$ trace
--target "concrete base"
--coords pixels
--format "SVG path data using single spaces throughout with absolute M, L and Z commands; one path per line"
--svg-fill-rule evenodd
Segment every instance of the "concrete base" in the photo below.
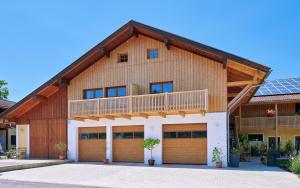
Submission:
M 6 160 L 0 160 L 0 172 L 3 172 L 17 170 L 27 169 L 41 167 L 56 165 L 68 163 L 73 162 L 72 160 L 19 160 L 10 159 Z

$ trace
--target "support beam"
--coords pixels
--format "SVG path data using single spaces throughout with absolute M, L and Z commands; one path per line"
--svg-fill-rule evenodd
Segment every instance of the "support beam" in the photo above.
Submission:
M 278 106 L 276 102 L 275 107 L 275 148 L 277 152 L 279 148 L 278 137 Z
M 178 112 L 180 116 L 184 118 L 186 113 L 184 111 L 180 111 Z
M 164 41 L 164 43 L 167 49 L 170 50 L 170 43 L 169 39 L 165 38 Z
M 222 61 L 223 65 L 223 69 L 226 69 L 227 67 L 227 57 L 224 57 Z
M 253 80 L 249 80 L 245 81 L 241 81 L 229 82 L 227 84 L 228 87 L 238 87 L 247 85 L 252 84 L 254 84 Z
M 130 30 L 131 30 L 131 34 L 137 38 L 138 38 L 139 34 L 136 28 L 135 27 L 131 27 Z
M 164 112 L 160 112 L 158 113 L 160 117 L 165 118 L 166 118 L 166 113 Z
M 99 121 L 100 119 L 100 117 L 92 116 L 90 116 L 87 118 L 95 121 Z
M 70 84 L 70 81 L 68 79 L 64 78 L 60 78 L 58 81 L 58 87 L 61 87 L 66 86 Z
M 44 96 L 40 95 L 35 95 L 34 97 L 34 101 L 35 100 L 39 102 L 44 103 L 48 102 L 48 98 Z
M 148 119 L 148 114 L 144 113 L 139 113 L 139 116 L 144 117 L 142 118 Z
M 131 115 L 125 114 L 123 114 L 119 115 L 123 118 L 130 120 L 131 120 Z
M 104 118 L 111 120 L 115 120 L 115 116 L 109 115 L 105 115 Z
M 86 119 L 84 118 L 78 117 L 74 117 L 73 119 L 78 121 L 82 121 L 82 122 Z
M 110 57 L 110 53 L 105 47 L 102 47 L 100 48 L 101 54 L 102 52 L 105 56 L 109 58 Z

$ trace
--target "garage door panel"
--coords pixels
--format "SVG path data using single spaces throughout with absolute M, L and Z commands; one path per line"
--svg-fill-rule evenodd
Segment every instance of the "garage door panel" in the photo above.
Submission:
M 163 162 L 166 163 L 189 164 L 207 164 L 207 141 L 206 134 L 207 128 L 206 124 L 178 124 L 174 125 L 164 125 L 163 128 L 164 133 L 171 132 L 172 137 L 166 138 L 163 139 Z M 179 136 L 184 132 L 189 133 L 187 138 L 183 138 Z M 197 133 L 198 137 L 193 137 L 197 134 L 193 134 L 193 132 L 199 132 L 199 131 L 203 134 L 198 134 Z
M 106 127 L 86 127 L 84 128 L 79 128 L 78 133 L 79 131 L 79 137 L 78 148 L 79 152 L 78 153 L 79 161 L 103 161 L 107 157 L 105 156 L 106 150 L 106 139 L 101 138 L 100 140 L 99 134 L 106 134 Z M 97 135 L 98 135 L 98 139 L 91 138 L 86 138 L 86 136 L 89 137 L 90 134 Z M 82 133 L 84 136 L 81 137 Z
M 114 126 L 113 129 L 113 161 L 118 162 L 144 162 L 144 150 L 143 145 L 144 139 L 139 137 L 134 133 L 144 133 L 144 127 L 143 125 L 140 125 L 136 126 Z M 127 137 L 130 136 L 129 138 Z

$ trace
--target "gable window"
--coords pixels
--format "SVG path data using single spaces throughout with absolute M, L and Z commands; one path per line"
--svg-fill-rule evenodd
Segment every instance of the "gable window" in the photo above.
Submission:
M 84 90 L 84 99 L 90 99 L 99 98 L 103 98 L 103 89 L 99 88 L 100 89 L 88 89 Z
M 128 62 L 128 53 L 122 53 L 124 54 L 119 54 L 118 61 L 119 63 Z
M 150 92 L 151 94 L 162 93 L 173 92 L 173 82 L 162 82 L 158 83 L 151 83 L 150 86 Z
M 251 141 L 263 141 L 263 134 L 248 134 L 248 140 Z
M 109 97 L 117 97 L 126 96 L 126 86 L 120 86 L 118 87 L 113 87 L 107 88 L 106 92 L 106 96 Z
M 158 49 L 148 49 L 147 52 L 147 59 L 151 59 L 158 58 Z

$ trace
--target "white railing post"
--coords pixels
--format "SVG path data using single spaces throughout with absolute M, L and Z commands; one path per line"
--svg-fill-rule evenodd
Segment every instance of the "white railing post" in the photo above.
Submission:
M 164 101 L 165 99 L 165 109 L 164 109 L 167 113 L 169 106 L 168 107 L 169 104 L 168 97 L 168 93 L 165 93 L 164 98 L 165 96 Z
M 129 113 L 132 114 L 133 105 L 132 100 L 132 95 L 130 95 L 129 100 Z
M 97 104 L 96 108 L 96 112 L 98 116 L 100 113 L 100 99 L 97 99 L 97 103 L 95 104 Z

